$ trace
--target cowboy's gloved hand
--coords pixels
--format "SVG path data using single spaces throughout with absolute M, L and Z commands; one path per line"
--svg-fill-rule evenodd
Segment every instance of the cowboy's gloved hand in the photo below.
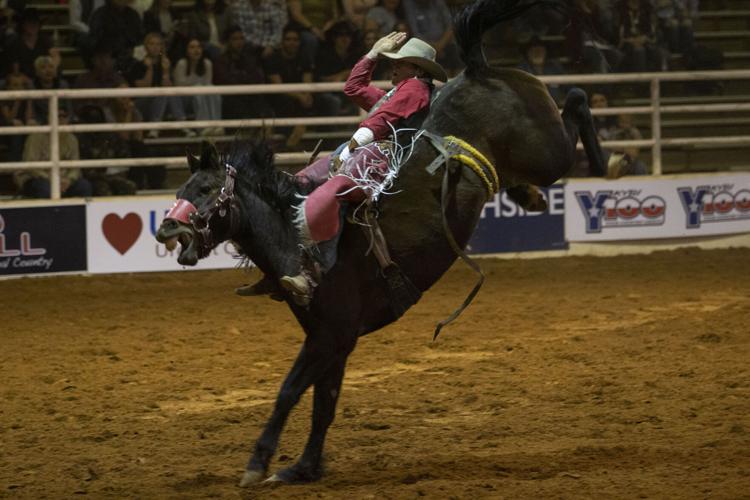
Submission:
M 339 154 L 338 159 L 343 165 L 352 155 L 353 151 L 357 148 L 368 144 L 374 140 L 374 134 L 372 130 L 366 127 L 360 127 L 354 134 L 348 144 L 342 150 Z
M 342 164 L 346 162 L 351 156 L 351 151 L 349 147 L 346 147 L 342 149 L 342 150 L 339 154 L 338 158 L 341 163 Z
M 393 32 L 377 40 L 366 56 L 371 59 L 376 59 L 382 52 L 392 52 L 399 48 L 407 39 L 407 33 L 403 32 Z

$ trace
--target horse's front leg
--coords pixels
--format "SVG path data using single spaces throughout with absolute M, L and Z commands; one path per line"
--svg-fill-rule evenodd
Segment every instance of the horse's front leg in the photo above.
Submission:
M 319 380 L 315 382 L 312 422 L 312 426 L 308 441 L 301 457 L 295 464 L 274 474 L 268 481 L 279 481 L 287 483 L 303 483 L 319 480 L 323 473 L 322 454 L 327 431 L 334 418 L 337 403 L 345 370 L 345 365 L 349 352 L 336 353 L 336 357 L 332 364 Z
M 292 368 L 283 383 L 277 398 L 273 412 L 256 444 L 240 483 L 241 488 L 262 480 L 266 475 L 270 461 L 276 450 L 281 432 L 289 414 L 307 388 L 315 382 L 328 368 L 333 360 L 331 354 L 317 349 L 311 349 L 307 338 Z

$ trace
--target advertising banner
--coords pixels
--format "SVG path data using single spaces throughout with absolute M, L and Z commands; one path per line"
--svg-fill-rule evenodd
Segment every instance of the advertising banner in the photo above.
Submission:
M 467 251 L 474 254 L 568 249 L 568 245 L 564 236 L 564 185 L 554 185 L 543 190 L 549 206 L 545 212 L 527 212 L 508 197 L 505 190 L 495 194 L 494 198 L 485 205 L 478 226 L 467 247 Z
M 92 273 L 135 272 L 148 271 L 166 271 L 186 269 L 176 261 L 181 246 L 170 252 L 155 240 L 155 234 L 165 215 L 174 202 L 174 199 L 160 198 L 147 199 L 113 200 L 92 201 L 87 204 L 88 258 L 88 270 Z M 238 260 L 233 257 L 234 248 L 230 243 L 226 242 L 219 245 L 209 257 L 200 261 L 194 268 L 199 269 L 231 268 L 238 264 Z
M 645 177 L 614 181 L 572 181 L 566 186 L 565 196 L 567 209 L 565 215 L 566 237 L 568 241 L 601 241 L 690 237 L 750 232 L 750 174 L 741 173 L 715 176 L 697 176 L 673 179 L 652 179 Z
M 62 205 L 56 206 L 13 208 L 0 208 L 0 275 L 13 275 L 81 271 L 86 270 L 86 219 L 85 205 Z

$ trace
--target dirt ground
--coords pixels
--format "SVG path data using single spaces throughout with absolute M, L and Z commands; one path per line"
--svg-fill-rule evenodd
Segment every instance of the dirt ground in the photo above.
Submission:
M 275 394 L 300 345 L 302 334 L 287 307 L 264 298 L 239 298 L 232 288 L 253 278 L 240 270 L 84 277 L 61 277 L 0 281 L 3 309 L 0 327 L 0 497 L 65 498 L 86 494 L 93 498 L 512 498 L 750 498 L 750 249 L 718 251 L 689 250 L 628 257 L 481 261 L 489 279 L 473 305 L 433 343 L 433 326 L 462 301 L 475 276 L 459 263 L 399 322 L 362 339 L 350 359 L 338 411 L 327 442 L 327 474 L 320 483 L 302 486 L 260 486 L 241 491 L 236 485 L 253 444 L 271 410 Z M 271 471 L 293 463 L 303 446 L 309 429 L 310 397 L 308 393 L 290 418 Z

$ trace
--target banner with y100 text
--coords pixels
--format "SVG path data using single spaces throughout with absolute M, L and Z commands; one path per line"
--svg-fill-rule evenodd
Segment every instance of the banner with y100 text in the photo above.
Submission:
M 646 177 L 630 178 L 613 181 L 599 180 L 570 181 L 565 189 L 566 207 L 565 224 L 567 241 L 602 241 L 692 237 L 750 232 L 750 173 L 733 174 L 660 179 Z
M 83 204 L 78 205 L 36 206 L 12 208 L 0 208 L 0 275 L 21 275 L 47 273 L 86 271 L 85 220 L 85 208 Z
M 509 198 L 506 191 L 502 190 L 486 203 L 476 230 L 467 247 L 467 252 L 475 254 L 551 250 L 563 250 L 568 248 L 564 233 L 564 186 L 559 184 L 542 189 L 549 207 L 543 212 L 532 212 L 526 211 Z
M 149 271 L 171 271 L 187 268 L 176 261 L 180 250 L 180 244 L 174 251 L 169 251 L 155 239 L 155 234 L 165 215 L 175 201 L 167 198 L 136 199 L 126 200 L 92 200 L 87 205 L 87 229 L 88 271 L 92 273 L 136 272 Z M 226 242 L 219 245 L 210 256 L 198 262 L 194 269 L 232 268 L 238 264 L 238 260 L 234 258 L 234 248 L 231 243 Z

